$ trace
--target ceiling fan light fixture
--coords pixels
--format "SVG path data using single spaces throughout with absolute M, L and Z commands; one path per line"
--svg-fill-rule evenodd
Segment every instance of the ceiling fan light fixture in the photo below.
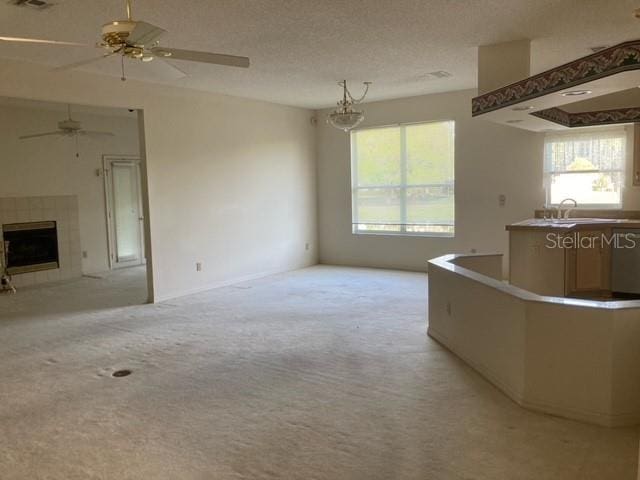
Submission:
M 101 35 L 101 41 L 92 45 L 63 41 L 48 40 L 33 38 L 12 37 L 0 36 L 0 43 L 23 43 L 68 46 L 97 47 L 102 48 L 106 51 L 98 58 L 92 58 L 54 68 L 55 71 L 63 71 L 88 65 L 116 55 L 121 57 L 122 80 L 125 80 L 125 59 L 131 59 L 149 62 L 155 58 L 161 59 L 171 57 L 170 59 L 214 65 L 246 68 L 250 67 L 250 59 L 246 57 L 209 52 L 172 48 L 159 48 L 160 38 L 168 32 L 164 29 L 140 20 L 133 20 L 132 13 L 132 0 L 125 0 L 127 19 L 110 21 L 102 26 Z M 172 70 L 174 77 L 176 70 L 179 74 L 178 79 L 188 75 L 179 68 L 167 62 L 168 68 Z M 11 0 L 20 3 L 29 2 L 43 4 L 46 0 Z
M 347 132 L 356 127 L 364 120 L 364 111 L 354 110 L 353 106 L 362 102 L 366 96 L 371 82 L 364 82 L 365 90 L 362 96 L 357 99 L 353 98 L 347 87 L 347 82 L 344 80 L 338 83 L 343 89 L 343 99 L 338 102 L 338 108 L 327 116 L 327 122 L 334 127 Z
M 155 55 L 166 58 L 168 58 L 172 56 L 172 53 L 167 51 L 160 48 L 155 48 L 153 51 Z
M 126 44 L 126 40 L 135 28 L 137 23 L 134 21 L 113 21 L 102 26 L 102 38 L 107 47 L 118 47 Z

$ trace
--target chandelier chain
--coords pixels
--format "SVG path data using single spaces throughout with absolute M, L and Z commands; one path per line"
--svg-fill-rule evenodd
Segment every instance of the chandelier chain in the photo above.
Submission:
M 358 99 L 354 98 L 347 86 L 346 80 L 337 83 L 341 86 L 343 86 L 345 92 L 345 96 L 344 101 L 346 101 L 346 97 L 347 95 L 352 104 L 358 104 L 362 102 L 365 98 L 368 92 L 370 86 L 372 82 L 363 82 L 365 89 L 362 95 Z

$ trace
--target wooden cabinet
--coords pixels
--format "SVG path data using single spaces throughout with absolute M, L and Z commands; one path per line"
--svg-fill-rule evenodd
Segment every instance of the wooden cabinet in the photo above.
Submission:
M 611 249 L 606 239 L 610 238 L 610 229 L 594 230 L 562 232 L 554 231 L 514 230 L 510 231 L 510 280 L 511 284 L 540 295 L 553 296 L 573 296 L 596 297 L 605 296 L 610 293 L 611 261 Z
M 577 231 L 576 236 L 579 243 L 573 248 L 567 249 L 565 253 L 565 273 L 566 277 L 565 296 L 597 296 L 608 295 L 610 291 L 611 249 L 606 240 L 612 237 L 609 230 Z

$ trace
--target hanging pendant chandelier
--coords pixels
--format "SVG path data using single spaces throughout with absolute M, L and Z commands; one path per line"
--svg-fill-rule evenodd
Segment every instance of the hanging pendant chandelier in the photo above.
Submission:
M 337 103 L 338 107 L 335 111 L 329 114 L 327 118 L 328 123 L 334 127 L 347 132 L 361 123 L 364 119 L 364 111 L 354 109 L 354 106 L 362 102 L 366 96 L 371 82 L 364 82 L 365 90 L 360 98 L 354 99 L 348 89 L 346 79 L 338 83 L 343 89 L 343 99 Z

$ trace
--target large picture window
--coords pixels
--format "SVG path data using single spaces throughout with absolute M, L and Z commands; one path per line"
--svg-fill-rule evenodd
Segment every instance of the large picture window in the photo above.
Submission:
M 544 159 L 545 177 L 545 184 L 548 205 L 558 205 L 565 198 L 575 199 L 580 206 L 619 208 L 622 206 L 622 191 L 624 183 L 624 176 L 626 152 L 626 130 L 622 127 L 617 129 L 593 130 L 578 133 L 572 132 L 557 134 L 550 134 L 545 137 Z
M 352 184 L 352 217 L 354 233 L 374 233 L 435 236 L 453 236 L 455 219 L 454 193 L 454 135 L 455 125 L 453 121 L 434 122 L 355 130 L 351 132 Z

